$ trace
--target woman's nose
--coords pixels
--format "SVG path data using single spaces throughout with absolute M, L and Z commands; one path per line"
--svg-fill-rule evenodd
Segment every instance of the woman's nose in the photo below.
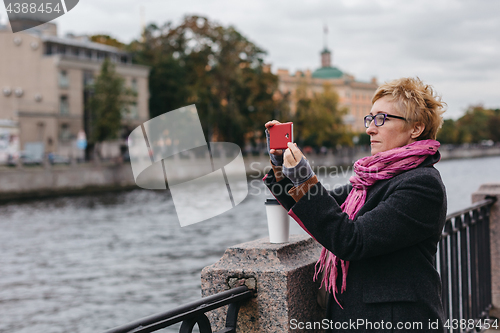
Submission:
M 366 133 L 369 135 L 376 134 L 376 133 L 378 129 L 376 125 L 375 127 L 375 122 L 373 119 L 370 123 L 369 127 L 366 129 Z

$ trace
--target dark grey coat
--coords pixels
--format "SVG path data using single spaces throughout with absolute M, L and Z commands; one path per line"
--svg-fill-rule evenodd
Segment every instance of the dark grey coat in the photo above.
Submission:
M 439 275 L 434 267 L 437 245 L 445 222 L 447 205 L 445 189 L 439 173 L 432 165 L 439 160 L 439 153 L 427 158 L 419 167 L 402 173 L 388 180 L 379 181 L 369 189 L 366 202 L 352 221 L 340 208 L 352 187 L 348 185 L 329 192 L 318 182 L 297 203 L 286 193 L 292 186 L 288 178 L 276 183 L 272 169 L 264 180 L 270 190 L 291 215 L 322 245 L 340 258 L 350 262 L 347 280 L 347 290 L 337 296 L 344 309 L 339 308 L 330 294 L 327 309 L 327 318 L 331 320 L 332 332 L 443 332 L 444 314 L 441 299 L 441 284 Z M 376 321 L 380 326 L 382 321 L 392 323 L 392 329 L 387 329 L 387 324 L 376 329 Z M 411 325 L 416 329 L 398 328 L 398 321 L 406 325 Z M 350 321 L 351 325 L 338 330 L 334 327 Z M 364 319 L 366 324 L 353 326 L 351 322 Z M 439 321 L 438 329 L 429 328 L 429 324 Z M 340 271 L 337 285 L 340 292 L 341 280 Z

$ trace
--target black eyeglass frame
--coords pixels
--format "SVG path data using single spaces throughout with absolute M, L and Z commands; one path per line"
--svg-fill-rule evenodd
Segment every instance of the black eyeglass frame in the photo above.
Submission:
M 400 119 L 406 121 L 407 121 L 407 119 L 403 117 L 392 115 L 384 113 L 379 113 L 375 115 L 366 115 L 364 118 L 364 124 L 365 128 L 368 128 L 370 125 L 372 121 L 374 121 L 376 126 L 378 127 L 384 125 L 386 118 L 391 118 Z M 384 116 L 380 125 L 379 123 L 378 125 L 377 118 L 379 116 L 382 115 Z M 369 120 L 369 122 L 366 121 Z

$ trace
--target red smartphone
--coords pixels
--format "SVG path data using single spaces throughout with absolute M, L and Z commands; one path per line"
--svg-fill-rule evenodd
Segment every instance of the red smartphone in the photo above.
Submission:
M 270 149 L 288 149 L 287 142 L 293 142 L 293 123 L 288 121 L 287 123 L 277 124 L 273 126 L 268 129 L 270 137 Z

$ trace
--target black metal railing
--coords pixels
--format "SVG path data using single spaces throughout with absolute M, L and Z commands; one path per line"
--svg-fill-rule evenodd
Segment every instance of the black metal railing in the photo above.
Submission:
M 491 205 L 495 202 L 496 198 L 487 198 L 466 209 L 448 215 L 444 228 L 436 257 L 436 267 L 441 276 L 442 286 L 442 300 L 447 320 L 445 324 L 447 331 L 451 333 L 462 332 L 472 332 L 477 330 L 488 316 L 488 312 L 492 305 L 491 286 L 491 270 L 490 247 L 489 218 Z
M 153 332 L 173 325 L 177 323 L 182 322 L 179 333 L 191 333 L 196 323 L 200 333 L 212 333 L 211 325 L 205 313 L 215 309 L 229 304 L 226 319 L 226 327 L 216 333 L 235 333 L 237 318 L 240 306 L 245 300 L 253 297 L 255 291 L 244 285 L 220 293 L 203 298 L 200 300 L 186 304 L 177 308 L 163 313 L 159 313 L 106 331 L 105 333 L 142 333 Z

